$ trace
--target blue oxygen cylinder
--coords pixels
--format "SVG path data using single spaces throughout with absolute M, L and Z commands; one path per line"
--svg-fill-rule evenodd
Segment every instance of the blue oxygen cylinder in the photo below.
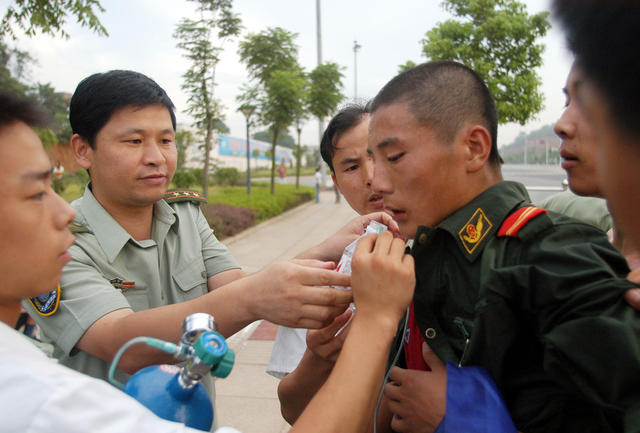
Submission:
M 210 430 L 214 416 L 212 404 L 208 392 L 199 381 L 207 374 L 223 378 L 230 374 L 235 356 L 233 351 L 229 349 L 223 336 L 213 331 L 205 331 L 201 328 L 195 329 L 192 315 L 185 320 L 185 331 L 179 345 L 147 337 L 138 337 L 125 345 L 114 360 L 110 373 L 111 377 L 121 353 L 131 344 L 144 343 L 173 354 L 179 359 L 185 361 L 182 367 L 175 365 L 157 365 L 144 368 L 132 376 L 123 387 L 123 391 L 137 400 L 161 418 L 182 423 L 189 427 L 206 431 Z M 213 317 L 209 316 L 211 325 L 203 328 L 214 329 Z M 190 327 L 187 327 L 187 320 L 191 320 Z M 114 380 L 114 384 L 121 385 Z
M 204 386 L 199 383 L 189 388 L 182 386 L 179 382 L 181 368 L 174 365 L 157 365 L 144 368 L 132 376 L 125 386 L 123 391 L 133 397 L 160 417 L 169 420 L 183 423 L 187 426 L 200 430 L 209 431 L 213 421 L 213 410 L 210 398 Z

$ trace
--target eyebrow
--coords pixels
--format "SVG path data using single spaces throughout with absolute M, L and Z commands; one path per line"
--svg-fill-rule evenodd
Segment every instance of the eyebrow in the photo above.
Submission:
M 147 132 L 147 130 L 138 128 L 132 128 L 126 130 L 121 133 L 121 136 L 125 136 L 131 134 L 143 134 Z M 171 128 L 167 128 L 160 131 L 161 134 L 169 134 L 174 133 L 174 130 Z
M 375 146 L 378 150 L 382 150 L 390 145 L 397 143 L 400 140 L 396 137 L 389 137 L 376 144 Z
M 339 162 L 339 165 L 352 164 L 350 163 L 358 162 L 360 158 L 352 157 L 346 157 Z
M 51 169 L 43 171 L 33 171 L 22 174 L 21 178 L 24 180 L 37 180 L 35 181 L 47 180 L 51 175 Z

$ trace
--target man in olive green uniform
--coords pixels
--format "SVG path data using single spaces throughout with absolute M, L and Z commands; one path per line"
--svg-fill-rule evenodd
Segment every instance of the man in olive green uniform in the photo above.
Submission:
M 347 279 L 317 263 L 285 262 L 246 277 L 223 245 L 218 242 L 197 205 L 204 198 L 190 191 L 166 192 L 176 166 L 175 117 L 170 99 L 154 81 L 141 74 L 130 71 L 112 71 L 90 76 L 79 84 L 70 103 L 70 121 L 74 133 L 71 142 L 77 162 L 89 172 L 91 180 L 82 197 L 73 203 L 77 216 L 72 227 L 77 239 L 71 250 L 72 261 L 64 268 L 60 288 L 24 303 L 43 330 L 43 334 L 55 344 L 55 355 L 65 364 L 93 376 L 106 378 L 109 363 L 118 349 L 131 338 L 143 335 L 178 342 L 183 319 L 194 312 L 206 312 L 214 316 L 222 334 L 228 336 L 260 317 L 285 325 L 318 328 L 343 311 L 352 296 L 320 285 L 349 283 Z M 170 357 L 150 348 L 136 346 L 126 352 L 119 364 L 119 377 L 149 365 L 173 361 Z M 315 257 L 324 257 L 320 247 Z
M 416 290 L 409 320 L 409 339 L 404 345 L 407 370 L 393 367 L 385 392 L 386 425 L 400 432 L 433 431 L 440 423 L 445 412 L 441 373 L 429 372 L 422 355 L 424 340 L 439 359 L 461 366 L 482 365 L 495 380 L 519 431 L 536 432 L 640 431 L 640 318 L 622 296 L 633 285 L 624 278 L 629 271 L 623 257 L 609 244 L 603 232 L 591 226 L 529 205 L 529 199 L 523 186 L 502 180 L 496 144 L 497 114 L 491 95 L 479 75 L 463 65 L 448 61 L 423 64 L 392 79 L 373 100 L 368 147 L 375 160 L 372 188 L 381 195 L 403 233 L 414 238 L 413 254 L 416 265 Z M 445 404 L 449 418 L 450 403 Z

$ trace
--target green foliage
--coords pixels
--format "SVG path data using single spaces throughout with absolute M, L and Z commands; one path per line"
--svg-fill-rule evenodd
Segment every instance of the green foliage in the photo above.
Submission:
M 417 66 L 417 63 L 411 60 L 407 60 L 405 63 L 398 66 L 398 74 L 400 74 L 404 72 Z
M 536 43 L 537 39 L 543 37 L 550 27 L 547 11 L 529 16 L 524 5 L 516 0 L 443 0 L 443 7 L 461 20 L 448 20 L 427 31 L 426 36 L 422 41 L 424 55 L 431 60 L 450 59 L 463 63 L 478 72 L 485 80 L 496 101 L 500 123 L 517 122 L 523 124 L 543 109 L 543 96 L 539 89 L 541 82 L 535 70 L 542 65 L 542 55 L 545 45 Z
M 43 84 L 38 83 L 34 89 L 34 95 L 37 100 L 44 108 L 48 116 L 50 128 L 56 136 L 56 143 L 63 143 L 68 142 L 71 137 L 72 133 L 71 127 L 68 118 L 69 100 L 64 97 L 61 93 L 56 92 L 51 83 Z
M 237 207 L 246 207 L 251 209 L 257 213 L 257 223 L 277 215 L 302 203 L 311 200 L 315 195 L 315 189 L 310 187 L 302 187 L 298 190 L 295 189 L 295 185 L 283 184 L 278 184 L 275 193 L 271 194 L 267 184 L 265 183 L 253 183 L 252 188 L 251 196 L 246 195 L 246 188 L 242 187 L 224 187 L 212 189 L 212 193 L 209 199 L 210 203 L 222 203 Z
M 55 133 L 49 128 L 34 128 L 44 147 L 47 149 L 58 142 L 58 139 Z
M 297 57 L 298 55 L 298 48 L 294 41 L 298 34 L 290 32 L 279 27 L 274 27 L 255 34 L 249 34 L 244 40 L 240 42 L 239 53 L 241 62 L 245 63 L 250 77 L 259 83 L 264 84 L 270 81 L 273 71 L 299 69 Z
M 236 168 L 230 167 L 223 167 L 216 170 L 213 175 L 216 184 L 221 185 L 236 185 L 240 182 L 241 178 L 240 172 Z
M 289 148 L 293 148 L 295 144 L 294 145 L 294 140 L 292 136 L 286 131 L 282 131 L 279 135 L 278 141 L 278 145 Z M 271 142 L 272 134 L 268 129 L 264 131 L 260 131 L 252 135 L 252 138 L 258 140 L 267 142 Z M 254 149 L 254 153 L 255 151 L 258 149 Z
M 173 36 L 180 41 L 176 45 L 185 51 L 184 56 L 191 61 L 189 69 L 183 75 L 182 89 L 186 91 L 188 96 L 186 113 L 190 114 L 195 120 L 195 126 L 205 132 L 203 180 L 208 178 L 209 168 L 209 158 L 215 126 L 220 124 L 222 115 L 222 106 L 214 95 L 215 85 L 215 71 L 224 42 L 238 35 L 241 29 L 241 20 L 232 10 L 232 0 L 189 0 L 197 3 L 197 10 L 200 14 L 200 20 L 194 20 L 183 18 L 178 25 Z M 203 182 L 203 195 L 208 196 L 208 182 Z
M 172 181 L 173 185 L 177 188 L 188 188 L 196 184 L 198 180 L 197 180 L 192 171 L 188 170 L 184 170 L 178 169 L 174 174 Z
M 63 28 L 68 17 L 74 17 L 78 23 L 101 35 L 108 36 L 107 32 L 98 19 L 95 13 L 105 11 L 98 0 L 14 0 L 7 8 L 6 12 L 0 23 L 0 39 L 10 36 L 15 40 L 15 28 L 21 29 L 29 36 L 33 36 L 39 31 L 54 36 L 58 34 L 68 39 L 68 35 Z
M 177 164 L 176 166 L 177 170 L 181 170 L 185 162 L 186 156 L 186 149 L 193 145 L 195 139 L 192 132 L 189 130 L 182 130 L 175 133 L 175 141 L 177 153 Z
M 281 133 L 287 129 L 300 115 L 304 103 L 307 84 L 307 79 L 297 60 L 297 48 L 294 41 L 297 34 L 289 32 L 281 28 L 277 27 L 268 29 L 257 34 L 250 34 L 240 44 L 239 52 L 241 60 L 247 67 L 252 85 L 246 86 L 242 94 L 238 99 L 242 102 L 256 104 L 257 122 L 268 127 L 271 134 L 271 193 L 274 193 L 275 179 L 275 147 Z
M 56 183 L 56 190 L 66 201 L 70 202 L 82 196 L 85 187 L 89 181 L 89 176 L 86 170 L 82 169 L 73 173 L 69 172 L 65 172 L 61 178 Z
M 20 81 L 24 76 L 29 64 L 34 61 L 27 52 L 19 50 L 15 48 L 11 48 L 0 40 L 0 88 L 4 92 L 17 96 L 25 96 L 29 87 Z
M 328 62 L 317 66 L 309 75 L 310 85 L 307 97 L 309 112 L 316 117 L 321 118 L 327 117 L 335 111 L 338 105 L 344 98 L 341 90 L 343 86 L 342 81 L 344 76 L 341 70 L 344 69 L 337 64 L 332 62 Z

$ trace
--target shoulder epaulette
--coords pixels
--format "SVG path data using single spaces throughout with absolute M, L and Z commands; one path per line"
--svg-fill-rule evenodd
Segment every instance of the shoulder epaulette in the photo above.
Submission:
M 88 233 L 89 231 L 89 229 L 85 226 L 79 224 L 73 223 L 69 226 L 69 230 L 73 233 Z
M 548 212 L 544 209 L 533 206 L 527 206 L 517 210 L 508 217 L 505 220 L 499 229 L 497 235 L 499 237 L 509 236 L 512 237 L 516 237 L 519 231 L 531 220 L 542 213 Z
M 175 189 L 167 192 L 164 196 L 164 200 L 169 203 L 173 203 L 189 201 L 199 204 L 200 203 L 207 203 L 207 199 L 200 193 L 196 191 L 183 189 Z

